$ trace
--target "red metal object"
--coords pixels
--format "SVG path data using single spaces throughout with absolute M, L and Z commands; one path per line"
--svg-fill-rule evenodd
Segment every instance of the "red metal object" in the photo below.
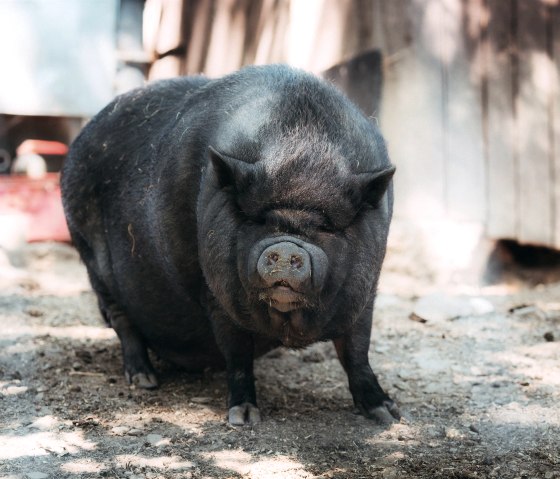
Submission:
M 49 240 L 70 242 L 70 237 L 63 212 L 58 173 L 48 173 L 43 178 L 33 179 L 23 176 L 0 176 L 0 218 L 4 215 L 19 215 L 26 220 L 21 222 L 26 230 L 22 232 L 28 242 L 45 241 Z
M 33 139 L 27 139 L 19 145 L 16 151 L 17 156 L 21 156 L 27 154 L 50 155 L 56 155 L 65 156 L 68 151 L 68 146 L 61 142 Z

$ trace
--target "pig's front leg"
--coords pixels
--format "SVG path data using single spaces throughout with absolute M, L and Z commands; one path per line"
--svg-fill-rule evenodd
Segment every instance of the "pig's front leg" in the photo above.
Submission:
M 235 425 L 255 424 L 261 422 L 260 413 L 257 405 L 253 371 L 254 345 L 252 334 L 237 327 L 219 307 L 215 307 L 211 314 L 211 319 L 214 333 L 217 344 L 226 361 L 228 389 L 228 420 L 230 424 Z
M 339 359 L 347 374 L 349 382 L 349 388 L 353 397 L 355 406 L 361 414 L 382 424 L 389 424 L 400 419 L 400 412 L 393 400 L 384 392 L 370 366 L 368 358 L 371 330 L 373 305 L 367 308 L 353 327 L 345 336 L 333 340 Z

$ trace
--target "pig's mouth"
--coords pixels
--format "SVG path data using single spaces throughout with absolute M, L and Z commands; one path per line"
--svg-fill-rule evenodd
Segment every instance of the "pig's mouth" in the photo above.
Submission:
M 283 313 L 287 313 L 304 307 L 307 303 L 305 295 L 293 289 L 288 285 L 281 281 L 280 283 L 264 291 L 260 295 L 260 299 L 267 303 L 271 307 Z
M 268 312 L 272 334 L 280 339 L 285 346 L 297 348 L 306 346 L 313 342 L 315 337 L 315 332 L 307 311 L 311 306 L 309 299 L 306 295 L 293 289 L 289 285 L 282 283 L 278 283 L 272 287 L 262 291 L 259 295 L 259 299 L 268 305 Z
M 315 341 L 315 333 L 313 328 L 309 321 L 306 311 L 302 309 L 295 309 L 288 312 L 282 312 L 270 306 L 268 311 L 270 319 L 270 325 L 273 333 L 282 343 L 285 346 L 293 348 L 301 348 L 307 346 Z

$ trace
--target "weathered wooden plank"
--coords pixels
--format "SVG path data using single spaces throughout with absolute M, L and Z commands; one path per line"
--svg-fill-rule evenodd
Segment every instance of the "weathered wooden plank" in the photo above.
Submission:
M 191 0 L 185 4 L 185 14 L 184 18 L 185 22 L 184 34 L 186 38 L 186 51 L 184 61 L 184 74 L 197 74 L 203 71 L 207 55 L 213 18 L 214 4 L 213 0 Z
M 408 10 L 410 6 L 410 0 L 396 0 L 389 2 L 382 0 L 374 0 L 374 12 L 378 17 L 375 24 L 380 26 L 380 36 L 376 34 L 376 40 L 381 48 L 386 59 L 390 59 L 390 63 L 393 63 L 400 58 L 407 52 L 411 45 L 412 41 L 411 32 L 412 28 Z
M 344 33 L 344 23 L 349 10 L 352 6 L 350 0 L 309 0 L 305 1 L 290 1 L 290 21 L 286 45 L 287 53 L 287 61 L 291 64 L 318 73 L 341 61 L 343 55 Z
M 484 154 L 482 100 L 482 53 L 481 36 L 484 7 L 481 0 L 470 0 L 466 3 L 459 0 L 446 0 L 444 13 L 440 19 L 443 39 L 442 63 L 444 70 L 444 93 L 445 97 L 444 112 L 444 122 L 446 150 L 446 205 L 448 218 L 455 221 L 470 221 L 483 222 L 486 218 L 486 168 Z
M 488 202 L 487 233 L 490 238 L 501 239 L 515 239 L 517 233 L 518 189 L 517 185 L 518 175 L 514 131 L 515 133 L 513 46 L 514 41 L 512 27 L 512 2 L 508 0 L 488 0 L 488 19 L 487 42 L 485 46 L 485 74 L 487 78 L 486 131 L 488 174 Z
M 289 1 L 265 0 L 262 9 L 258 25 L 258 29 L 253 63 L 258 64 L 274 63 L 286 61 L 286 55 L 285 40 L 289 26 L 290 10 L 290 5 Z
M 552 48 L 552 56 L 554 64 L 552 68 L 552 80 L 553 94 L 551 103 L 552 111 L 552 135 L 554 158 L 553 157 L 554 171 L 553 179 L 554 181 L 554 237 L 553 246 L 560 250 L 560 4 L 550 7 L 550 19 L 552 40 L 551 44 Z
M 214 4 L 215 8 L 212 25 L 210 40 L 204 68 L 205 73 L 212 77 L 218 77 L 236 70 L 242 65 L 245 40 L 246 22 L 247 21 L 246 14 L 249 0 L 220 0 Z
M 440 5 L 440 0 L 397 0 L 382 3 L 383 24 L 385 28 L 386 53 L 389 60 L 386 65 L 382 104 L 381 122 L 392 160 L 398 166 L 395 178 L 395 215 L 402 218 L 417 220 L 440 219 L 444 216 L 444 175 L 445 167 L 442 113 L 443 98 L 442 93 L 442 69 L 438 46 L 442 39 L 439 35 L 438 9 Z
M 551 151 L 549 127 L 549 113 L 551 70 L 551 62 L 547 50 L 547 10 L 545 2 L 521 0 L 517 2 L 517 33 L 519 57 L 519 89 L 516 102 L 517 114 L 516 136 L 519 150 L 519 224 L 518 238 L 522 242 L 548 245 L 552 243 L 552 216 Z
M 184 6 L 182 2 L 167 0 L 147 0 L 145 4 L 144 11 L 143 39 L 144 47 L 148 53 L 156 57 L 164 54 L 181 46 L 184 40 L 181 31 Z

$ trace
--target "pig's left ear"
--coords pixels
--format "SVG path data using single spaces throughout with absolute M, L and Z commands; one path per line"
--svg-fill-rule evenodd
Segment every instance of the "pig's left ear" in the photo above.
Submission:
M 355 180 L 357 183 L 358 189 L 361 193 L 361 202 L 365 202 L 374 207 L 377 207 L 388 187 L 396 170 L 396 167 L 391 165 L 379 171 L 362 173 L 355 175 Z
M 217 151 L 213 147 L 209 146 L 209 154 L 216 177 L 221 188 L 232 186 L 238 191 L 243 190 L 253 182 L 255 177 L 255 165 L 231 157 Z

